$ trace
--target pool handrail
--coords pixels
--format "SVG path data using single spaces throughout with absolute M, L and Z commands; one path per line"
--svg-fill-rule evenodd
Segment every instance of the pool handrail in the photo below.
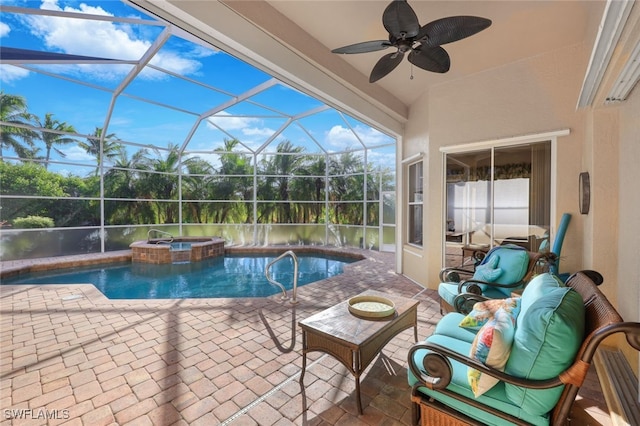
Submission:
M 294 252 L 290 250 L 288 250 L 267 264 L 265 268 L 265 276 L 268 281 L 272 284 L 276 285 L 281 289 L 283 293 L 282 300 L 287 300 L 287 295 L 285 287 L 279 282 L 272 279 L 269 270 L 271 266 L 284 258 L 288 256 L 292 258 L 294 265 L 293 287 L 292 292 L 292 298 L 290 303 L 294 304 L 297 303 L 296 297 L 298 276 L 298 259 Z
M 156 229 L 151 229 L 148 231 L 148 235 L 147 242 L 151 243 L 151 239 L 150 234 L 153 232 L 166 235 L 170 237 L 169 241 L 160 240 L 156 241 L 156 244 L 165 243 L 172 243 L 174 239 L 173 235 L 167 232 Z

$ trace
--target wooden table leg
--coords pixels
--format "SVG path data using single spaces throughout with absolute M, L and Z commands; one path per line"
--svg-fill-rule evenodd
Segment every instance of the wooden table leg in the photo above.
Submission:
M 359 377 L 355 377 L 356 385 L 356 396 L 358 413 L 361 415 L 363 414 L 363 410 L 362 406 L 360 390 L 360 379 Z
M 361 360 L 361 354 L 359 350 L 353 353 L 353 373 L 355 378 L 356 386 L 356 397 L 358 412 L 361 416 L 363 413 L 360 389 Z

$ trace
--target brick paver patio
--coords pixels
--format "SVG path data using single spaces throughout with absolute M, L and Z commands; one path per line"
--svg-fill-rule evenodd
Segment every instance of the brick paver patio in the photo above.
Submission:
M 429 335 L 440 317 L 436 293 L 394 273 L 394 254 L 363 251 L 367 258 L 346 267 L 343 275 L 300 287 L 296 306 L 281 301 L 278 296 L 250 299 L 109 300 L 91 285 L 1 286 L 0 406 L 2 413 L 1 424 L 131 425 L 398 425 L 410 423 L 409 394 L 406 372 L 406 353 L 413 341 L 413 330 L 406 330 L 389 343 L 362 378 L 363 415 L 358 416 L 354 394 L 355 383 L 348 370 L 329 355 L 310 353 L 304 389 L 298 383 L 301 366 L 301 333 L 296 322 L 367 289 L 414 298 L 421 302 L 418 309 L 418 332 L 420 340 Z

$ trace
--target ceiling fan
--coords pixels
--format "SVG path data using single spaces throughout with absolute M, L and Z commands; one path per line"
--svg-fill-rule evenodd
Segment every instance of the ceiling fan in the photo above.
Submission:
M 375 65 L 368 81 L 372 83 L 384 77 L 399 65 L 403 58 L 408 51 L 408 61 L 419 68 L 438 73 L 446 73 L 450 67 L 450 59 L 448 54 L 440 45 L 457 41 L 475 34 L 489 27 L 493 21 L 488 19 L 474 16 L 455 16 L 438 19 L 420 27 L 417 16 L 406 0 L 394 0 L 385 8 L 382 18 L 383 24 L 389 35 L 389 40 L 377 40 L 358 43 L 331 50 L 332 53 L 349 54 L 366 53 L 385 49 L 389 47 L 396 47 L 397 51 L 383 56 Z

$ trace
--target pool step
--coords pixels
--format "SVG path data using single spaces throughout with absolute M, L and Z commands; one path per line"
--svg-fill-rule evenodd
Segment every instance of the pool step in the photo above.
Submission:
M 172 243 L 170 248 L 171 258 L 172 264 L 183 264 L 191 262 L 191 244 L 187 243 Z

